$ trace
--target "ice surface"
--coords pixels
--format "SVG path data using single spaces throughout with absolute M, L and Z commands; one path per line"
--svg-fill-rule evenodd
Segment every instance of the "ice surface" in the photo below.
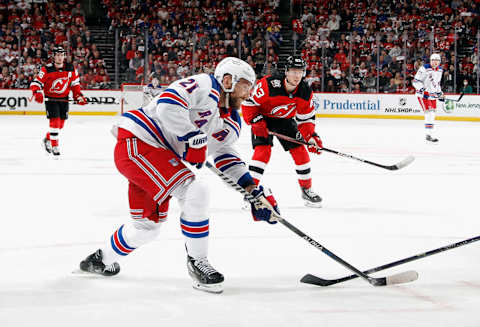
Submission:
M 126 180 L 116 171 L 113 161 L 114 140 L 109 131 L 115 117 L 71 117 L 60 135 L 62 158 L 57 162 L 44 155 L 41 143 L 48 126 L 45 116 L 1 116 L 0 121 L 0 202 L 2 206 L 0 237 L 0 326 L 134 326 L 350 326 L 480 326 L 480 242 L 374 274 L 384 276 L 411 269 L 419 271 L 419 280 L 409 284 L 379 288 L 358 279 L 326 288 L 302 284 L 298 280 L 307 272 L 326 278 L 338 278 L 352 273 L 278 223 L 274 226 L 252 220 L 249 213 L 241 210 L 242 197 L 205 168 L 197 174 L 209 184 L 212 195 L 210 230 L 210 261 L 226 278 L 223 295 L 206 294 L 193 289 L 186 270 L 184 245 L 179 226 L 179 207 L 172 200 L 169 218 L 156 241 L 137 250 L 121 262 L 122 272 L 114 278 L 82 277 L 71 274 L 81 260 L 102 245 L 118 226 L 129 219 Z M 394 164 L 412 154 L 416 159 L 412 164 L 398 171 L 389 171 L 327 153 L 312 158 L 314 190 L 324 198 L 324 208 L 316 209 L 303 207 L 291 158 L 276 144 L 263 183 L 273 189 L 283 215 L 291 223 L 352 265 L 363 270 L 475 236 L 480 233 L 479 195 L 480 181 L 480 123 L 437 121 L 438 145 L 425 144 L 423 121 L 318 119 L 317 129 L 327 147 L 384 164 Z M 251 156 L 248 126 L 244 128 L 238 148 L 247 161 Z

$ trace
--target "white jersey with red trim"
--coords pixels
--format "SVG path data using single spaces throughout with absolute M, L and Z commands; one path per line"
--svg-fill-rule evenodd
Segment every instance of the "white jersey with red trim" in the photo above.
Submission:
M 145 142 L 155 147 L 160 147 L 168 149 L 173 152 L 180 158 L 184 158 L 188 139 L 200 133 L 206 134 L 208 138 L 207 146 L 209 155 L 213 156 L 217 167 L 231 176 L 238 182 L 243 178 L 247 178 L 249 174 L 245 164 L 232 146 L 238 140 L 241 128 L 241 120 L 237 111 L 233 110 L 222 112 L 218 105 L 221 87 L 217 80 L 212 75 L 204 74 L 198 74 L 177 81 L 171 84 L 142 109 L 126 112 L 117 126 L 127 130 Z
M 431 68 L 430 64 L 426 64 L 421 66 L 417 72 L 412 83 L 416 90 L 418 96 L 423 96 L 424 91 L 429 93 L 428 98 L 431 99 L 437 99 L 442 92 L 441 87 L 441 81 L 443 73 L 443 69 L 439 66 L 435 69 Z

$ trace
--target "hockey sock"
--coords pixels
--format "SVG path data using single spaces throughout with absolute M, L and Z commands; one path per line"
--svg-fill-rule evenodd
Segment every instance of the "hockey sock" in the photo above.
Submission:
M 432 135 L 433 133 L 435 117 L 435 110 L 428 110 L 426 111 L 425 112 L 425 126 L 426 134 L 428 135 Z
M 47 135 L 47 140 L 48 138 L 51 142 L 52 147 L 58 147 L 59 143 L 59 133 L 61 122 L 60 118 L 53 118 L 49 120 L 49 124 L 50 130 L 48 134 Z
M 310 159 L 307 151 L 304 146 L 300 146 L 289 150 L 290 153 L 295 163 L 296 167 L 296 171 L 300 187 L 309 189 L 312 185 L 311 174 L 310 163 Z
M 103 262 L 105 265 L 109 265 L 115 262 L 118 262 L 120 258 L 125 257 L 137 248 L 155 239 L 159 232 L 161 224 L 148 220 L 144 221 L 133 221 L 119 227 L 111 236 L 109 242 L 102 248 L 103 256 Z
M 181 227 L 182 232 L 185 238 L 185 244 L 188 255 L 194 258 L 199 258 L 206 257 L 208 253 L 209 219 L 207 214 L 209 203 L 209 195 L 207 186 L 195 179 L 189 183 L 184 183 L 171 194 L 178 199 L 182 211 L 180 219 Z
M 258 185 L 262 177 L 271 156 L 271 146 L 267 145 L 260 145 L 255 147 L 254 153 L 251 162 L 249 166 L 249 170 L 254 182 Z

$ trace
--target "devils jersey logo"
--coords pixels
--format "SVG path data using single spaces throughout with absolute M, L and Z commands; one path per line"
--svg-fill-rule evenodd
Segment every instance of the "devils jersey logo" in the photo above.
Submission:
M 271 109 L 271 112 L 270 112 L 272 116 L 280 118 L 285 118 L 289 116 L 291 116 L 291 114 L 296 108 L 296 103 L 290 103 L 288 104 L 277 106 Z
M 50 92 L 58 94 L 64 94 L 67 88 L 68 88 L 68 84 L 69 78 L 67 77 L 60 77 L 62 78 L 58 78 L 52 82 L 49 92 Z

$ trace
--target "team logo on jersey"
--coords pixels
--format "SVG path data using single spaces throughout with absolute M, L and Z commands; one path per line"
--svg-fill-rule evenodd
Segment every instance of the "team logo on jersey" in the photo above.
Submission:
M 271 110 L 271 114 L 275 116 L 275 117 L 284 118 L 289 116 L 296 108 L 296 103 L 290 103 L 288 104 L 275 107 Z
M 68 77 L 61 77 L 52 82 L 51 89 L 50 87 L 50 92 L 55 93 L 61 94 L 65 92 L 68 86 Z
M 178 162 L 175 158 L 173 158 L 169 160 L 169 163 L 174 167 L 178 166 L 179 163 Z
M 272 87 L 277 88 L 281 87 L 281 80 L 277 79 L 275 79 L 271 81 Z

